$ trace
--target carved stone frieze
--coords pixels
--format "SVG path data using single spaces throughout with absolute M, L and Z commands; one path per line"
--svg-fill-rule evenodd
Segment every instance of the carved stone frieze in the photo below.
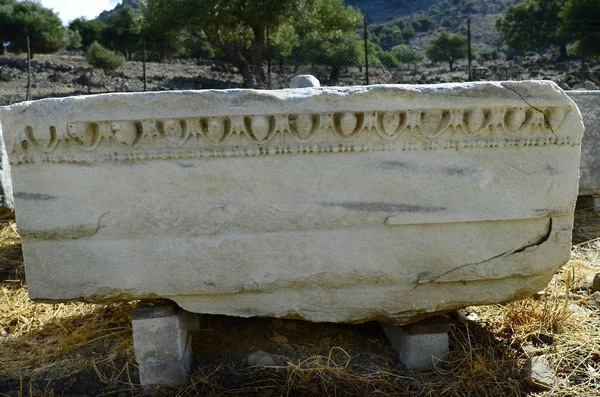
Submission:
M 254 99 L 254 113 L 239 111 L 224 115 L 211 114 L 199 106 L 195 117 L 178 117 L 176 106 L 169 118 L 137 118 L 135 110 L 125 119 L 98 119 L 92 111 L 79 114 L 71 119 L 49 124 L 38 121 L 35 125 L 26 123 L 7 127 L 17 129 L 9 133 L 15 138 L 7 141 L 11 161 L 16 163 L 36 161 L 55 162 L 72 162 L 109 161 L 162 158 L 190 158 L 271 154 L 317 153 L 323 152 L 440 149 L 502 147 L 559 144 L 576 145 L 581 142 L 561 126 L 578 116 L 574 106 L 569 104 L 548 104 L 537 106 L 522 101 L 514 106 L 484 106 L 476 102 L 439 107 L 417 107 L 406 109 L 379 109 L 376 105 L 372 110 L 351 109 L 336 111 L 266 113 L 258 100 Z M 170 107 L 168 97 L 164 97 L 164 106 Z
M 0 108 L 0 117 L 12 172 L 17 222 L 22 239 L 29 294 L 33 300 L 108 302 L 125 300 L 166 298 L 193 312 L 244 316 L 271 316 L 323 321 L 355 322 L 382 320 L 406 323 L 473 304 L 489 304 L 523 298 L 543 288 L 569 257 L 583 127 L 580 112 L 564 92 L 551 82 L 497 82 L 424 86 L 325 87 L 274 91 L 238 90 L 115 94 L 36 101 Z

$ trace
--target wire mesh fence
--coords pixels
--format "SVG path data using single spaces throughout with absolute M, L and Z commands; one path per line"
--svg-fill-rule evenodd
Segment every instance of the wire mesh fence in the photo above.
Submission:
M 82 51 L 63 51 L 58 55 L 35 55 L 28 73 L 27 54 L 6 54 L 0 58 L 0 104 L 4 105 L 26 100 L 29 85 L 32 99 L 112 92 L 162 91 L 169 90 L 248 88 L 275 89 L 288 88 L 291 80 L 295 75 L 308 74 L 316 76 L 323 86 L 408 83 L 423 84 L 487 80 L 511 80 L 542 79 L 553 80 L 567 90 L 585 83 L 592 87 L 600 85 L 600 66 L 597 60 L 586 54 L 585 33 L 581 43 L 571 49 L 571 58 L 564 62 L 553 62 L 558 55 L 558 49 L 549 49 L 545 55 L 514 51 L 478 50 L 478 43 L 469 45 L 470 31 L 455 40 L 442 30 L 431 32 L 428 46 L 413 47 L 409 44 L 400 44 L 387 51 L 375 45 L 376 39 L 366 25 L 358 25 L 354 34 L 327 41 L 312 40 L 299 45 L 284 47 L 271 38 L 268 31 L 263 46 L 249 46 L 216 53 L 196 43 L 177 50 L 163 40 L 147 38 L 142 34 L 138 43 L 122 55 L 127 61 L 114 71 L 91 67 Z

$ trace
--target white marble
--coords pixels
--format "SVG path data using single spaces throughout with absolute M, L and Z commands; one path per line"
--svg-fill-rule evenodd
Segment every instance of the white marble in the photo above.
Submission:
M 582 115 L 585 128 L 585 134 L 582 142 L 580 168 L 580 173 L 579 194 L 583 196 L 596 195 L 600 195 L 600 91 L 567 91 L 568 96 L 576 103 Z
M 320 87 L 320 82 L 315 76 L 311 75 L 297 75 L 290 80 L 290 88 L 299 88 L 316 87 Z
M 468 305 L 498 302 L 521 298 L 540 290 L 569 258 L 573 212 L 578 186 L 578 164 L 583 129 L 580 112 L 564 92 L 551 82 L 501 82 L 420 86 L 383 86 L 266 91 L 242 90 L 116 94 L 45 100 L 0 109 L 0 119 L 12 168 L 18 226 L 22 236 L 30 297 L 40 301 L 82 300 L 100 302 L 161 297 L 171 299 L 188 311 L 243 316 L 293 317 L 317 321 L 359 322 L 374 319 L 404 323 Z

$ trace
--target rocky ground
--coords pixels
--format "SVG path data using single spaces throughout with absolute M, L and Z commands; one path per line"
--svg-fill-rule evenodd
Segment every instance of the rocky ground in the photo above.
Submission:
M 114 72 L 106 73 L 100 70 L 92 70 L 81 55 L 38 55 L 32 64 L 32 99 L 109 92 L 131 92 L 143 90 L 142 66 L 141 62 L 127 62 Z M 166 63 L 147 63 L 147 89 L 154 91 L 196 89 L 211 89 L 242 88 L 242 79 L 236 69 L 217 61 L 172 60 Z M 581 66 L 579 61 L 555 62 L 544 56 L 536 55 L 508 61 L 504 60 L 481 63 L 475 61 L 473 67 L 475 80 L 517 80 L 538 79 L 553 80 L 564 89 L 573 89 L 581 81 Z M 369 68 L 369 84 L 405 83 L 410 84 L 425 84 L 468 81 L 466 61 L 462 60 L 456 63 L 452 72 L 446 64 L 431 65 L 425 62 L 415 66 L 405 66 L 399 69 Z M 285 66 L 273 65 L 271 88 L 286 88 L 291 77 L 298 74 L 313 74 L 319 78 L 323 85 L 359 85 L 365 83 L 365 68 L 351 67 L 343 70 L 338 81 L 330 81 L 330 68 L 322 66 Z M 26 61 L 21 57 L 0 57 L 0 106 L 25 100 L 27 81 Z M 600 61 L 593 60 L 586 64 L 585 79 L 600 87 Z

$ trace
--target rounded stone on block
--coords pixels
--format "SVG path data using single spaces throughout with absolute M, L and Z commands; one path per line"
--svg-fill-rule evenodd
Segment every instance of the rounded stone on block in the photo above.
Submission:
M 320 82 L 315 76 L 311 75 L 297 75 L 291 79 L 289 84 L 290 88 L 299 88 L 316 87 L 320 87 Z

